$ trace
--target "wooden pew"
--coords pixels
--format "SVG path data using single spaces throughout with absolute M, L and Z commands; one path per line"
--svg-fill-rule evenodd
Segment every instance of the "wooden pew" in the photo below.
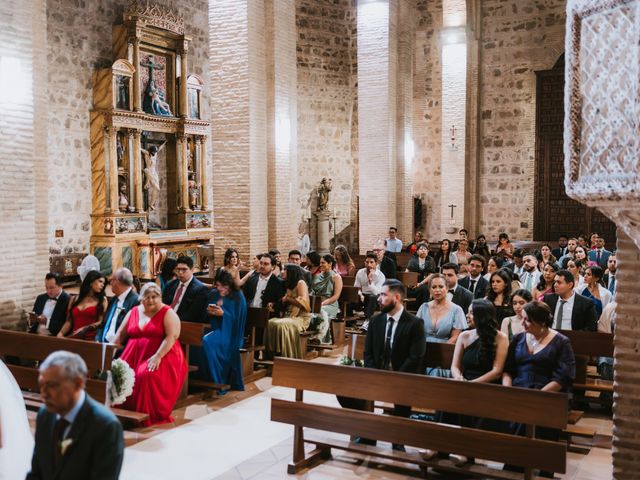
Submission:
M 243 373 L 243 377 L 245 384 L 263 377 L 268 373 L 266 369 L 255 369 L 256 364 L 263 364 L 257 358 L 261 352 L 265 350 L 265 347 L 261 340 L 263 330 L 267 327 L 270 316 L 269 310 L 265 308 L 247 307 L 247 319 L 245 329 L 245 346 L 240 351 Z M 260 339 L 258 339 L 258 333 L 260 333 Z
M 353 286 L 349 286 L 343 285 L 343 287 L 338 301 L 341 312 L 341 320 L 347 323 L 352 323 L 356 322 L 359 318 L 358 317 L 348 316 L 348 305 L 353 304 L 357 305 L 361 301 L 358 292 L 358 288 Z
M 560 332 L 567 336 L 571 341 L 576 360 L 576 378 L 573 385 L 574 390 L 605 392 L 613 393 L 613 381 L 608 380 L 588 378 L 587 369 L 590 357 L 613 357 L 614 351 L 613 334 L 585 331 L 563 330 Z M 597 401 L 596 397 L 589 397 L 588 401 Z
M 397 274 L 397 279 L 401 281 L 406 287 L 414 287 L 418 282 L 419 274 L 416 272 L 411 272 L 399 271 Z
M 353 286 L 355 282 L 355 276 L 343 276 L 342 278 L 343 282 L 343 286 Z
M 408 252 L 400 252 L 395 254 L 398 268 L 398 270 L 402 270 L 406 269 L 407 266 L 409 261 L 413 255 L 414 254 L 412 254 Z
M 270 420 L 294 425 L 293 461 L 288 468 L 288 474 L 294 474 L 305 468 L 310 468 L 330 457 L 333 448 L 419 465 L 424 470 L 430 467 L 478 476 L 502 478 L 517 478 L 491 468 L 476 464 L 456 467 L 447 459 L 424 460 L 418 453 L 397 451 L 331 439 L 319 439 L 304 433 L 304 427 L 417 447 L 458 454 L 521 466 L 525 468 L 524 478 L 532 478 L 532 468 L 563 473 L 566 469 L 566 444 L 532 438 L 535 426 L 563 429 L 567 422 L 567 394 L 483 384 L 378 370 L 331 365 L 278 358 L 274 362 L 273 385 L 295 388 L 295 401 L 272 399 Z M 527 425 L 527 436 L 525 437 L 354 410 L 310 404 L 303 401 L 305 390 L 397 404 L 520 423 Z M 306 454 L 305 443 L 315 444 L 315 449 Z
M 308 348 L 318 350 L 332 350 L 343 347 L 345 344 L 345 322 L 340 318 L 330 319 L 329 329 L 332 341 L 331 344 L 312 344 L 308 346 Z M 325 297 L 311 296 L 311 314 L 318 314 L 321 312 L 322 302 Z
M 28 405 L 34 407 L 41 401 L 39 393 L 38 377 L 39 373 L 35 362 L 42 362 L 48 355 L 56 351 L 64 350 L 76 353 L 82 357 L 87 365 L 88 371 L 88 378 L 86 382 L 86 392 L 97 401 L 106 405 L 108 401 L 107 382 L 96 377 L 102 372 L 109 370 L 117 347 L 116 345 L 73 339 L 54 337 L 7 330 L 0 330 L 0 355 L 17 357 L 26 362 L 34 362 L 31 366 L 7 365 L 22 390 L 28 390 Z M 137 424 L 148 419 L 148 414 L 135 412 L 116 408 L 111 409 L 123 423 L 130 423 Z

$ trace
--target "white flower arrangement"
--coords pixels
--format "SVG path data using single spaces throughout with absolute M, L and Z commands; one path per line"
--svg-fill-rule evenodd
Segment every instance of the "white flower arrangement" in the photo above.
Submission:
M 111 369 L 109 372 L 108 383 L 109 401 L 110 405 L 122 404 L 132 393 L 135 382 L 135 374 L 132 368 L 123 359 L 117 359 L 112 362 Z

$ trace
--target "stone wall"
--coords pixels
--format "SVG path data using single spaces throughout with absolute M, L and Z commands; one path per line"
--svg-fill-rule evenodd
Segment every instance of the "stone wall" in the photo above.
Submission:
M 316 207 L 316 188 L 323 177 L 333 178 L 333 189 L 330 195 L 329 210 L 337 209 L 337 241 L 354 250 L 357 245 L 357 205 L 358 183 L 357 138 L 357 98 L 356 83 L 357 79 L 356 8 L 354 0 L 337 0 L 331 3 L 324 0 L 296 0 L 296 21 L 298 28 L 298 40 L 297 44 L 298 60 L 297 77 L 298 143 L 299 194 L 293 220 L 297 224 L 300 234 L 305 232 L 304 216 L 309 206 L 313 212 Z M 315 229 L 311 229 L 312 246 L 315 246 Z
M 480 200 L 479 217 L 479 230 L 487 235 L 488 240 L 497 240 L 498 232 L 505 231 L 512 237 L 525 241 L 533 237 L 535 146 L 536 70 L 550 69 L 564 50 L 565 16 L 565 0 L 539 0 L 524 2 L 517 0 L 485 0 L 482 4 L 482 23 L 480 79 L 480 137 L 479 194 Z
M 10 0 L 0 3 L 0 107 L 0 163 L 2 170 L 0 177 L 0 197 L 2 201 L 2 217 L 0 227 L 0 326 L 14 326 L 19 320 L 24 319 L 23 310 L 31 310 L 36 295 L 43 287 L 43 278 L 48 268 L 47 237 L 47 155 L 46 142 L 47 128 L 45 108 L 46 94 L 46 40 L 44 32 L 39 26 L 45 23 L 45 3 L 34 0 Z
M 76 2 L 69 2 L 65 0 L 47 0 L 46 32 L 48 47 L 47 66 L 48 70 L 47 89 L 49 174 L 47 194 L 49 219 L 48 244 L 51 254 L 76 252 L 89 253 L 91 198 L 91 161 L 89 137 L 89 111 L 92 107 L 92 74 L 96 68 L 103 68 L 112 64 L 112 26 L 121 23 L 123 9 L 131 3 L 127 0 L 115 0 Z M 207 4 L 206 0 L 189 0 L 180 2 L 179 11 L 185 18 L 186 31 L 192 38 L 189 62 L 190 73 L 197 73 L 208 86 L 208 37 Z M 203 100 L 203 118 L 208 118 L 210 113 L 206 88 Z M 55 239 L 54 230 L 63 230 L 65 236 Z M 167 2 L 168 7 L 175 8 L 175 4 Z
M 416 5 L 416 19 L 413 91 L 413 139 L 415 151 L 413 165 L 413 194 L 423 199 L 423 232 L 429 240 L 437 240 L 440 230 L 440 203 L 441 126 L 442 116 L 441 105 L 442 91 L 440 46 L 439 33 L 442 27 L 442 0 L 419 0 Z

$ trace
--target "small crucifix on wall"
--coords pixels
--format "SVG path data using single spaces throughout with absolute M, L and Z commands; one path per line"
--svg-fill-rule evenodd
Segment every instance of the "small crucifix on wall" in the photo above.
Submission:
M 456 129 L 455 125 L 452 125 L 450 129 L 450 137 L 451 141 L 450 150 L 454 151 L 457 150 L 457 147 L 455 143 L 456 139 Z
M 454 209 L 458 206 L 454 204 L 451 204 L 447 206 L 451 209 L 450 222 L 449 220 L 450 225 L 454 225 L 455 224 L 454 213 Z

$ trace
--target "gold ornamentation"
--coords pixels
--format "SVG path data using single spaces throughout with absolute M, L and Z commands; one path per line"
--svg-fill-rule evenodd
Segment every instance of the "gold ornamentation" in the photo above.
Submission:
M 152 26 L 164 29 L 180 35 L 184 35 L 184 20 L 183 16 L 177 14 L 168 8 L 155 4 L 150 4 L 147 2 L 142 2 L 134 1 L 125 11 L 123 17 L 125 22 L 130 21 L 138 21 L 148 26 Z

